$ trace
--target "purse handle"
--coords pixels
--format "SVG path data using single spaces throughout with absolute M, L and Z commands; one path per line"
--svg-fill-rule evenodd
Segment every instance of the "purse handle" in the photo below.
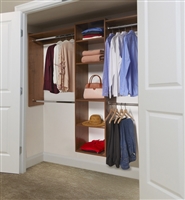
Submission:
M 92 75 L 89 80 L 89 84 L 92 83 L 93 78 L 97 76 L 99 78 L 100 84 L 102 84 L 101 77 L 100 76 L 95 74 L 96 75 Z

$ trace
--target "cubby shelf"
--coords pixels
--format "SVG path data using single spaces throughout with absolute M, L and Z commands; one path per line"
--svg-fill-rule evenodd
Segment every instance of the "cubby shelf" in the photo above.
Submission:
M 102 38 L 97 38 L 82 40 L 77 40 L 76 43 L 84 43 L 93 44 L 101 42 L 104 42 L 104 37 L 100 37 Z
M 105 126 L 89 126 L 89 128 L 94 128 L 105 129 Z M 84 126 L 82 123 L 79 123 L 75 125 L 78 126 L 86 127 L 88 126 Z
M 76 117 L 75 119 L 76 121 L 75 130 L 76 152 L 84 153 L 92 155 L 105 156 L 106 154 L 106 147 L 104 152 L 100 154 L 95 153 L 91 152 L 81 151 L 80 148 L 84 143 L 89 142 L 90 134 L 90 128 L 94 128 L 102 133 L 106 144 L 106 125 L 100 127 L 88 126 L 82 126 L 82 121 L 89 120 L 90 114 L 91 103 L 97 103 L 96 105 L 101 108 L 102 116 L 105 116 L 107 102 L 106 104 L 107 98 L 97 99 L 84 99 L 83 96 L 84 87 L 88 82 L 89 74 L 93 74 L 92 73 L 100 75 L 102 73 L 103 67 L 104 62 L 102 61 L 86 63 L 81 63 L 82 53 L 84 51 L 96 49 L 100 49 L 104 48 L 105 39 L 104 35 L 100 38 L 87 39 L 83 40 L 82 31 L 83 31 L 89 28 L 97 27 L 101 27 L 104 29 L 105 19 L 99 19 L 101 20 L 89 21 L 75 25 L 75 39 L 76 37 L 75 46 L 75 64 L 76 68 L 75 79 L 76 90 L 75 97 L 75 113 Z M 93 66 L 98 65 L 102 65 L 102 67 L 99 67 L 97 72 L 94 67 L 88 67 L 91 65 Z
M 76 65 L 83 65 L 96 64 L 103 64 L 105 62 L 101 61 L 97 61 L 99 62 L 93 62 L 87 63 L 83 63 L 79 62 L 81 63 L 76 63 Z
M 77 149 L 76 152 L 85 154 L 97 156 L 101 156 L 105 157 L 105 152 L 97 153 L 92 152 L 82 151 L 81 149 Z
M 89 99 L 79 98 L 81 99 L 76 99 L 76 101 L 83 102 L 91 102 L 89 101 L 94 102 L 105 102 L 107 100 L 105 98 L 101 99 Z

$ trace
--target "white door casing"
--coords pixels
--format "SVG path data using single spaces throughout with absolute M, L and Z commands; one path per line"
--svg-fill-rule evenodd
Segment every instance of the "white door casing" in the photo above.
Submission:
M 185 157 L 184 140 L 184 79 L 184 54 L 185 43 L 184 39 L 185 33 L 185 1 L 172 1 L 146 0 L 144 1 L 138 1 L 138 16 L 139 66 L 139 126 L 140 178 L 140 199 L 185 199 L 185 168 L 184 161 Z
M 11 13 L 6 13 L 0 14 L 0 172 L 15 173 L 19 173 L 20 143 L 20 119 L 21 115 L 20 108 L 20 92 L 21 72 L 20 70 L 21 64 L 21 13 L 20 12 L 15 12 Z

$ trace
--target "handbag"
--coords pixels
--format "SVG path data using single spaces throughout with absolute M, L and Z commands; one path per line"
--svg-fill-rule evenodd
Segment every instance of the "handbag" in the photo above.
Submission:
M 84 99 L 93 99 L 104 98 L 104 96 L 102 96 L 102 84 L 101 77 L 98 75 L 92 75 L 89 80 L 89 84 L 88 82 L 85 86 L 84 93 L 83 95 Z M 92 83 L 94 77 L 98 77 L 99 79 L 99 83 Z

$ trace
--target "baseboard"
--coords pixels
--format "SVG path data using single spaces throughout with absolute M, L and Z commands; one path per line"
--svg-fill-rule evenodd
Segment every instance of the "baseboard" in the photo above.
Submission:
M 32 156 L 28 158 L 27 159 L 26 164 L 26 168 L 28 168 L 40 163 L 41 162 L 43 161 L 43 153 L 39 153 L 39 154 Z
M 84 160 L 71 158 L 64 157 L 57 155 L 48 153 L 44 153 L 43 156 L 43 161 L 59 164 L 73 167 L 85 169 L 95 171 L 113 175 L 115 175 L 130 178 L 135 179 L 139 179 L 139 168 L 133 167 L 127 170 L 123 170 L 119 168 L 119 169 L 115 167 L 110 167 L 107 165 L 103 163 L 95 162 L 94 161 L 92 162 L 88 160 Z

